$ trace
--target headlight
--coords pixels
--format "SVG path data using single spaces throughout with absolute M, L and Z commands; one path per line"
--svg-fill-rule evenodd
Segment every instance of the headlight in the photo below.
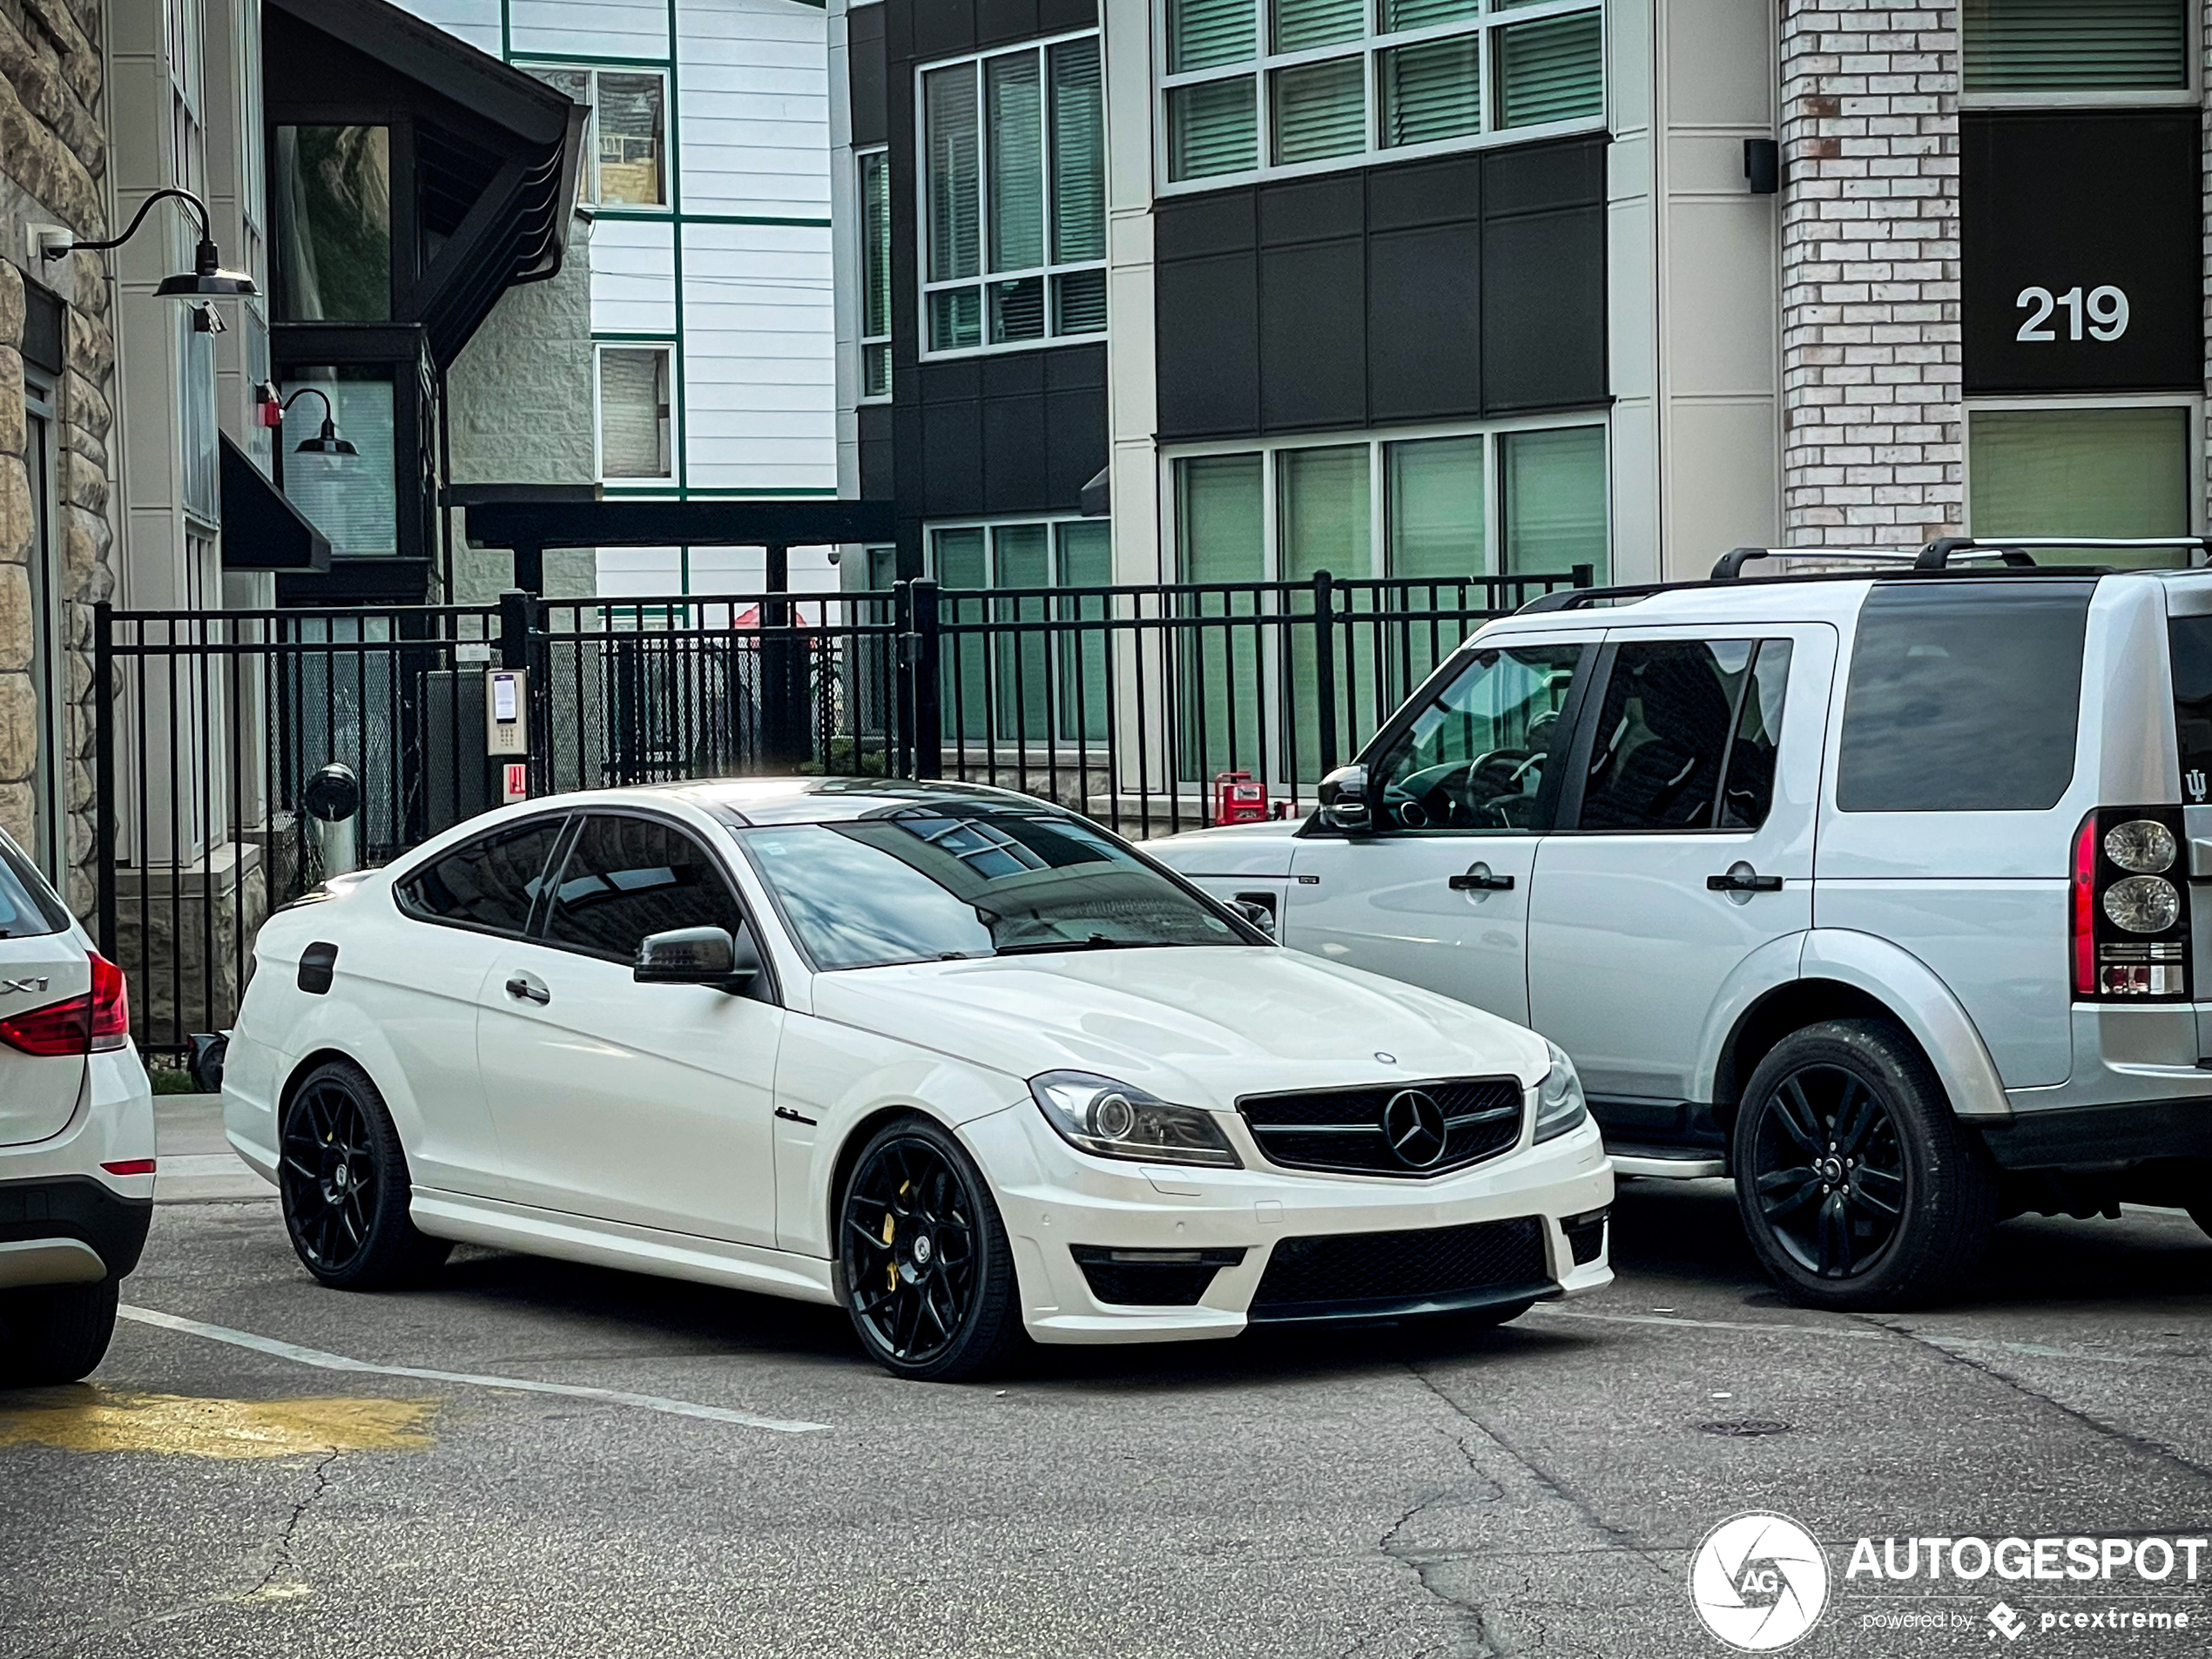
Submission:
M 2180 916 L 2181 900 L 2179 892 L 2170 881 L 2155 875 L 2135 875 L 2121 880 L 2104 891 L 2101 904 L 2107 917 L 2120 927 L 2136 934 L 2161 933 L 2173 927 Z
M 2155 819 L 2137 819 L 2119 824 L 2107 832 L 2102 843 L 2107 858 L 2120 868 L 2137 874 L 2160 874 L 2172 867 L 2180 852 L 2175 836 L 2166 825 Z
M 1564 1135 L 1581 1124 L 1588 1116 L 1586 1098 L 1571 1060 L 1559 1046 L 1546 1040 L 1550 1055 L 1550 1068 L 1539 1088 L 1534 1142 L 1540 1143 Z
M 1139 1089 L 1099 1075 L 1055 1070 L 1031 1079 L 1028 1089 L 1049 1123 L 1070 1145 L 1101 1157 L 1240 1168 L 1238 1156 L 1209 1111 L 1161 1101 Z

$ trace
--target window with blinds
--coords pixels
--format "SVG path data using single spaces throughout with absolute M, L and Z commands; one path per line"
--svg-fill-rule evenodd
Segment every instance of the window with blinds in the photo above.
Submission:
M 2188 0 L 1966 0 L 1962 9 L 1964 89 L 1967 93 L 2186 91 L 2191 84 Z
M 948 729 L 972 741 L 1014 737 L 1081 743 L 1105 738 L 1110 698 L 1108 679 L 1109 632 L 1103 626 L 987 636 L 976 632 L 947 639 L 940 702 Z M 1106 621 L 1109 614 L 1106 595 L 1076 593 L 1050 595 L 1037 590 L 1102 588 L 1112 582 L 1110 523 L 1105 519 L 1062 518 L 987 524 L 931 525 L 925 532 L 928 569 L 945 591 L 941 603 L 954 621 Z M 975 590 L 1030 590 L 1018 594 L 983 593 Z
M 1098 37 L 1093 33 L 925 69 L 921 74 L 926 258 L 923 280 L 924 347 L 927 354 L 1027 347 L 1106 330 L 1103 105 Z
M 1968 414 L 1968 527 L 1975 536 L 2035 535 L 2128 538 L 2189 534 L 2193 466 L 2189 410 L 2178 406 L 1970 410 Z M 2098 563 L 2168 564 L 2182 562 L 2182 550 L 2099 550 L 2093 556 Z
M 1595 0 L 1168 0 L 1161 113 L 1167 185 L 1217 184 L 1238 174 L 1313 170 L 1379 152 L 1429 152 L 1575 129 L 1602 120 L 1604 108 L 1602 6 Z
M 591 110 L 585 165 L 579 169 L 577 191 L 580 202 L 610 206 L 665 206 L 666 82 L 661 71 L 597 70 L 582 67 L 531 65 L 528 72 Z
M 603 347 L 599 353 L 599 441 L 602 476 L 610 479 L 664 479 L 672 476 L 671 387 L 671 349 L 667 347 Z
M 887 151 L 877 150 L 857 156 L 860 236 L 860 341 L 861 397 L 872 398 L 891 395 L 891 367 L 889 161 Z

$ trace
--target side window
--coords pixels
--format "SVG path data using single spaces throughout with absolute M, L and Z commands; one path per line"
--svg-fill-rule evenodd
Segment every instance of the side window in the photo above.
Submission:
M 1791 652 L 1788 640 L 1633 643 L 1619 646 L 1596 722 L 1579 820 L 1580 829 L 1613 832 L 1756 828 L 1764 821 L 1771 804 L 1776 748 Z
M 526 930 L 534 902 L 543 889 L 547 862 L 566 819 L 556 817 L 529 822 L 468 843 L 441 858 L 399 885 L 397 894 L 401 909 L 421 919 L 515 934 Z
M 587 819 L 560 873 L 544 936 L 548 943 L 630 963 L 644 937 L 673 928 L 719 926 L 736 936 L 742 928 L 741 914 L 723 873 L 705 851 L 681 830 L 653 819 L 601 813 Z
M 1495 833 L 1530 833 L 1534 827 L 1539 789 L 1559 731 L 1561 711 L 1587 646 L 1567 644 L 1481 650 L 1391 744 L 1375 765 L 1385 827 L 1406 831 L 1459 830 Z

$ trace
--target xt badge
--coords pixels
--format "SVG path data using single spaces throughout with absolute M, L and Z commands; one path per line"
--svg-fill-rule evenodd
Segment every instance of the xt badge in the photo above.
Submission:
M 13 993 L 44 993 L 51 981 L 44 976 L 10 980 L 0 979 L 0 995 Z

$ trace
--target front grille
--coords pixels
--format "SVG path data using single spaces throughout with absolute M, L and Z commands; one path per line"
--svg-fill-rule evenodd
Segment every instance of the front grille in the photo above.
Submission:
M 1241 1263 L 1245 1253 L 1242 1248 L 1196 1251 L 1122 1251 L 1076 1244 L 1070 1250 L 1094 1296 L 1100 1303 L 1118 1305 L 1193 1306 L 1198 1303 L 1220 1268 Z
M 1524 1086 L 1510 1076 L 1366 1086 L 1318 1092 L 1244 1096 L 1237 1103 L 1263 1155 L 1278 1168 L 1421 1178 L 1466 1167 L 1508 1150 L 1521 1136 Z M 1432 1162 L 1410 1163 L 1394 1149 L 1383 1124 L 1386 1109 L 1395 1096 L 1410 1091 L 1426 1095 L 1440 1108 L 1447 1127 L 1443 1153 Z
M 1524 1291 L 1537 1296 L 1549 1288 L 1541 1221 L 1534 1217 L 1440 1229 L 1291 1238 L 1276 1244 L 1249 1312 L 1252 1319 L 1303 1318 L 1385 1311 L 1419 1312 L 1422 1304 L 1480 1305 L 1486 1292 Z

